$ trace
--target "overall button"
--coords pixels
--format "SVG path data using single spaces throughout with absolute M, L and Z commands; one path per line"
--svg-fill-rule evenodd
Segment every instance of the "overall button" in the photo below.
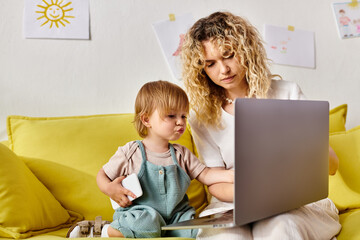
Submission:
M 159 169 L 158 167 L 158 184 L 159 192 L 161 195 L 165 195 L 166 193 L 165 175 L 165 168 L 164 170 L 161 166 Z

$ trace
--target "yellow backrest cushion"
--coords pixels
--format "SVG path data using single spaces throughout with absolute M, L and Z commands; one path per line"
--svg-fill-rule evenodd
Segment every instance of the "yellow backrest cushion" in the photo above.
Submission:
M 123 114 L 121 115 L 110 115 L 82 116 L 58 118 L 39 118 L 16 116 L 9 116 L 7 120 L 8 136 L 10 147 L 17 155 L 41 159 L 57 163 L 83 172 L 95 176 L 104 163 L 114 154 L 118 146 L 123 145 L 130 139 L 137 139 L 138 136 L 131 123 L 132 119 L 131 114 Z
M 69 214 L 46 188 L 34 175 L 24 163 L 7 147 L 0 143 L 0 237 L 25 238 L 35 235 L 55 230 L 60 228 L 69 226 L 75 219 L 71 218 Z
M 132 123 L 134 114 L 110 114 L 108 115 L 101 115 L 45 118 L 39 117 L 9 116 L 7 120 L 8 136 L 10 148 L 17 154 L 26 157 L 25 162 L 37 176 L 48 188 L 66 209 L 82 214 L 87 219 L 92 219 L 98 215 L 102 215 L 106 220 L 111 220 L 113 212 L 109 199 L 98 190 L 95 180 L 96 174 L 115 152 L 118 147 L 130 141 L 140 139 Z M 203 186 L 194 180 L 189 189 L 189 195 L 190 203 L 197 209 L 203 208 L 206 204 L 206 194 Z M 194 152 L 194 145 L 188 128 L 181 138 L 175 142 L 185 146 Z M 71 192 L 74 194 L 65 194 Z
M 338 209 L 342 211 L 349 209 L 360 208 L 360 125 L 348 131 L 335 133 L 331 134 L 329 139 L 330 145 L 333 148 L 339 159 L 339 169 L 335 175 L 329 177 L 329 198 L 333 200 Z
M 9 147 L 9 141 L 1 141 L 0 144 L 2 144 L 8 147 Z
M 347 104 L 343 104 L 330 110 L 329 115 L 329 132 L 332 133 L 336 132 L 345 131 L 345 126 L 347 114 Z

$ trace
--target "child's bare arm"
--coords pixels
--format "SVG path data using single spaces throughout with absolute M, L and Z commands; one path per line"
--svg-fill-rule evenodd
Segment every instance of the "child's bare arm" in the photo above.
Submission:
M 136 198 L 136 196 L 130 191 L 124 188 L 121 183 L 122 181 L 126 176 L 121 176 L 117 178 L 116 178 L 112 181 L 110 180 L 103 169 L 101 168 L 98 173 L 96 179 L 98 186 L 101 191 L 112 199 L 116 202 L 122 207 L 127 207 L 131 205 L 133 203 L 128 199 L 128 195 L 134 198 Z
M 234 184 L 233 186 L 234 178 L 234 171 L 232 170 L 225 170 L 225 168 L 205 168 L 199 175 L 196 179 L 204 184 L 209 186 L 209 190 L 210 194 L 211 194 L 217 198 L 222 201 L 231 202 L 233 201 L 233 193 Z
M 210 185 L 208 189 L 211 195 L 215 196 L 218 200 L 225 202 L 233 202 L 234 198 L 234 184 L 232 183 L 217 183 L 217 184 Z
M 233 183 L 234 181 L 234 171 L 232 170 L 225 170 L 225 168 L 211 168 L 207 167 L 198 175 L 197 180 L 204 184 L 209 186 L 210 185 L 217 183 Z

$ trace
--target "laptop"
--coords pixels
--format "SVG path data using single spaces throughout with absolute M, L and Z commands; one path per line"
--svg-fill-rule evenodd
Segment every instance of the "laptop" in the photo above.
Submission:
M 234 203 L 234 210 L 164 226 L 162 230 L 201 228 L 218 228 L 240 226 L 285 212 L 328 197 L 328 159 L 329 137 L 329 103 L 325 101 L 291 100 L 259 99 L 235 99 L 235 141 L 234 152 L 235 156 Z

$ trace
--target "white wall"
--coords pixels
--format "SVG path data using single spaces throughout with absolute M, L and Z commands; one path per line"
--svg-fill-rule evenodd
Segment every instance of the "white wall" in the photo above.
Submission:
M 57 116 L 133 112 L 133 103 L 137 92 L 141 85 L 148 81 L 161 79 L 174 81 L 153 31 L 151 23 L 167 19 L 170 12 L 179 15 L 190 12 L 197 19 L 218 10 L 227 10 L 246 17 L 262 32 L 264 23 L 282 26 L 292 25 L 296 28 L 315 32 L 316 44 L 316 69 L 310 69 L 276 65 L 272 67 L 273 72 L 282 75 L 284 79 L 291 80 L 299 83 L 308 98 L 329 100 L 332 108 L 344 103 L 349 104 L 347 128 L 351 128 L 360 124 L 360 98 L 358 93 L 360 89 L 360 38 L 341 40 L 338 36 L 330 0 L 305 0 L 301 1 L 287 0 L 262 0 L 258 1 L 248 0 L 196 0 L 90 0 L 91 40 L 53 40 L 23 39 L 23 12 L 24 0 L 0 0 L 0 140 L 6 139 L 6 116 L 11 115 L 44 116 Z

